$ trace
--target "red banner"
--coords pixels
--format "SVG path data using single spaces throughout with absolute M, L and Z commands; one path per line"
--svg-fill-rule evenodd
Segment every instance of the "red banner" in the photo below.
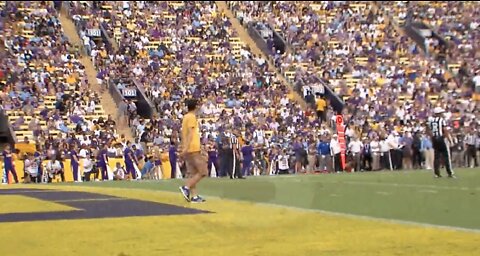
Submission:
M 343 116 L 341 115 L 337 115 L 336 120 L 336 126 L 337 130 L 338 140 L 341 150 L 341 161 L 342 169 L 345 170 L 346 164 L 346 148 L 345 129 L 344 125 Z

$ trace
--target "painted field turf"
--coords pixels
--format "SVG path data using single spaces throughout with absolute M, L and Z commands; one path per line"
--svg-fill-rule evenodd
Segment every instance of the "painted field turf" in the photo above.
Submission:
M 204 214 L 115 218 L 92 220 L 73 220 L 9 223 L 0 223 L 1 255 L 209 255 L 458 255 L 480 255 L 480 233 L 475 231 L 478 227 L 478 218 L 469 217 L 468 221 L 455 220 L 478 214 L 478 197 L 468 193 L 480 193 L 478 171 L 461 171 L 457 180 L 433 180 L 430 173 L 419 172 L 273 177 L 262 177 L 236 181 L 211 179 L 203 183 L 201 188 L 205 195 L 209 195 L 207 204 L 195 205 L 186 203 L 176 189 L 178 181 L 146 182 L 114 182 L 62 185 L 32 185 L 6 186 L 10 189 L 23 187 L 77 191 L 84 191 L 169 204 L 213 212 Z M 469 228 L 470 230 L 455 230 L 446 228 L 390 223 L 386 221 L 351 217 L 264 204 L 260 202 L 312 209 L 332 211 Z M 0 208 L 13 198 L 0 196 Z M 446 218 L 467 210 L 472 213 L 451 218 Z M 430 214 L 428 221 L 411 217 L 418 215 L 426 217 Z M 422 208 L 414 210 L 415 215 L 403 207 Z M 449 208 L 448 212 L 437 211 L 444 206 Z M 440 214 L 445 216 L 437 219 L 434 214 Z M 173 193 L 161 190 L 176 190 Z M 461 211 L 456 208 L 463 205 Z
M 0 214 L 9 213 L 17 213 L 40 212 L 68 211 L 74 210 L 73 208 L 60 204 L 52 202 L 46 202 L 42 200 L 37 199 L 23 196 L 19 195 L 14 195 L 11 194 L 7 195 L 0 195 Z
M 463 169 L 457 171 L 459 179 L 451 179 L 447 178 L 435 179 L 430 171 L 411 171 L 321 175 L 297 175 L 270 177 L 265 176 L 257 177 L 251 177 L 245 180 L 209 179 L 202 181 L 199 188 L 201 193 L 206 196 L 216 196 L 221 198 L 282 205 L 308 209 L 312 209 L 367 216 L 465 228 L 480 229 L 480 170 Z M 174 191 L 178 192 L 178 186 L 183 182 L 178 180 L 163 181 L 91 183 L 83 183 L 84 186 L 91 186 L 133 188 Z

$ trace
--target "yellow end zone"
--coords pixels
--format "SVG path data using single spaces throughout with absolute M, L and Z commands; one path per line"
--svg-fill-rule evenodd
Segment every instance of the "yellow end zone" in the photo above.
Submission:
M 75 208 L 60 204 L 52 202 L 40 200 L 35 198 L 31 198 L 26 196 L 16 195 L 0 195 L 0 214 L 15 213 L 38 212 L 68 211 L 75 210 Z
M 185 203 L 180 194 L 145 190 L 51 186 L 51 188 L 93 192 L 159 202 L 212 211 L 216 213 L 194 215 L 147 217 L 137 217 L 110 219 L 0 224 L 0 237 L 2 237 L 2 255 L 44 255 L 226 255 L 230 256 L 243 255 L 369 255 L 480 255 L 480 234 L 467 232 L 428 227 L 397 224 L 317 213 L 250 203 L 216 199 L 210 199 L 206 204 L 196 205 Z M 22 237 L 35 237 L 26 244 Z

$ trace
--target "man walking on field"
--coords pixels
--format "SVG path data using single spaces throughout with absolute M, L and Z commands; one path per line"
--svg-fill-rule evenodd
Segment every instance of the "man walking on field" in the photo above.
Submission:
M 197 118 L 196 119 L 197 101 L 194 99 L 189 99 L 187 102 L 188 113 L 184 117 L 182 123 L 182 129 L 181 133 L 182 139 L 182 149 L 180 155 L 185 161 L 188 177 L 189 177 L 184 186 L 180 187 L 180 190 L 185 198 L 189 202 L 204 202 L 205 200 L 197 194 L 196 186 L 200 180 L 207 176 L 208 172 L 207 159 L 202 155 L 201 150 L 200 133 Z

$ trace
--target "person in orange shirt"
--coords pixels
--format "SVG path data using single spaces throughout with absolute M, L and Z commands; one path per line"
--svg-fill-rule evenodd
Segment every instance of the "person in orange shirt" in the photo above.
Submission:
M 207 159 L 202 155 L 201 148 L 200 133 L 198 121 L 196 116 L 197 106 L 197 100 L 193 99 L 189 99 L 187 102 L 188 113 L 184 117 L 182 123 L 182 147 L 180 157 L 184 159 L 188 174 L 190 174 L 190 178 L 186 181 L 185 185 L 180 187 L 180 189 L 185 199 L 189 202 L 204 202 L 205 200 L 197 194 L 196 186 L 204 177 L 208 175 L 208 170 Z
M 327 104 L 325 100 L 322 95 L 322 97 L 319 97 L 316 102 L 316 109 L 317 115 L 320 120 L 320 124 L 321 123 L 325 121 L 326 121 L 326 108 Z

